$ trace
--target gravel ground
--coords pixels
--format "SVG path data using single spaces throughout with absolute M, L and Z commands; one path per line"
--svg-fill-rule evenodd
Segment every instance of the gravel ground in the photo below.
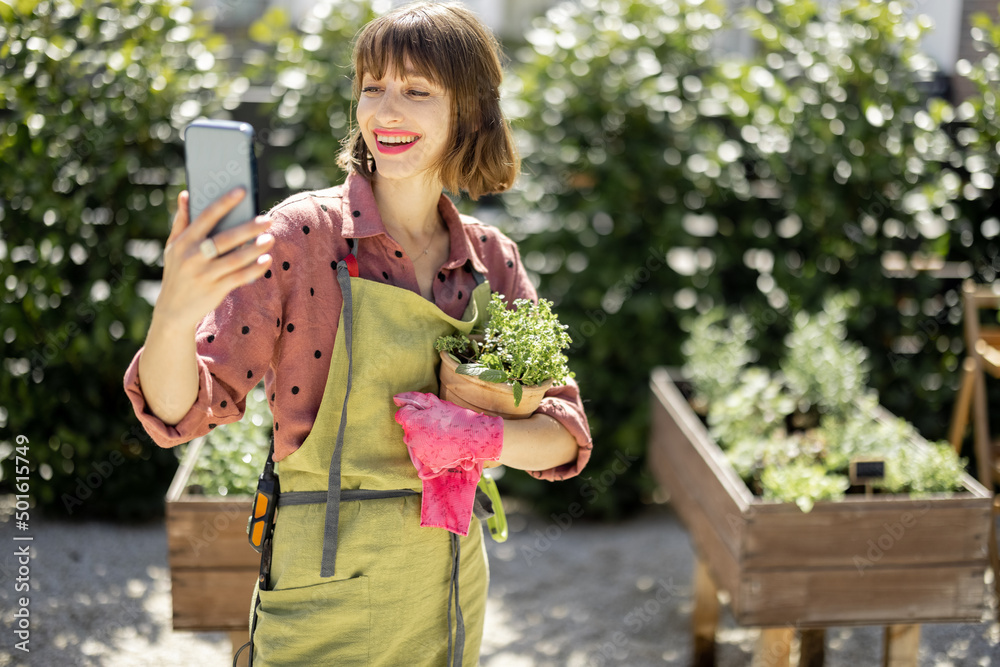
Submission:
M 511 538 L 503 545 L 488 540 L 492 575 L 482 667 L 597 667 L 610 664 L 637 667 L 689 664 L 692 555 L 688 534 L 668 507 L 656 507 L 633 519 L 611 525 L 580 522 L 559 523 L 516 511 L 510 515 Z M 36 520 L 31 527 L 31 653 L 14 650 L 15 569 L 13 526 L 6 512 L 2 512 L 0 559 L 0 665 L 107 667 L 160 666 L 222 667 L 231 664 L 228 634 L 172 632 L 170 584 L 163 522 L 129 525 L 96 522 L 76 523 Z M 920 667 L 1000 666 L 1000 626 L 993 620 L 978 624 L 942 624 L 922 627 Z M 828 667 L 879 665 L 881 648 L 880 628 L 831 628 L 826 635 Z M 724 667 L 749 665 L 757 631 L 737 626 L 724 610 L 718 635 L 718 664 Z

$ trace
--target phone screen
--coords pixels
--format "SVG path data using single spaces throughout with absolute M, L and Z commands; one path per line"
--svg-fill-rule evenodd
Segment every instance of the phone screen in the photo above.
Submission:
M 243 187 L 247 194 L 210 232 L 210 236 L 253 219 L 258 213 L 257 171 L 254 150 L 254 129 L 249 123 L 231 121 L 199 120 L 190 124 L 184 132 L 186 177 L 189 193 L 189 220 L 193 221 L 213 202 L 234 188 Z

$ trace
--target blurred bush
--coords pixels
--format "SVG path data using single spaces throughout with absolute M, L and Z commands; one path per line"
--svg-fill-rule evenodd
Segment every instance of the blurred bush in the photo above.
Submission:
M 956 70 L 974 83 L 978 93 L 956 105 L 938 101 L 929 108 L 930 120 L 923 116 L 918 120 L 927 124 L 939 123 L 943 125 L 946 139 L 928 145 L 923 149 L 942 166 L 931 186 L 926 188 L 915 202 L 924 216 L 937 216 L 948 221 L 948 229 L 941 242 L 947 249 L 948 259 L 968 262 L 971 269 L 970 276 L 978 282 L 993 282 L 1000 273 L 1000 202 L 996 181 L 1000 176 L 1000 24 L 983 13 L 971 18 L 974 46 L 985 55 L 976 65 L 960 60 Z
M 725 15 L 725 4 L 708 0 L 622 0 L 613 4 L 587 0 L 559 5 L 534 24 L 528 47 L 518 51 L 509 105 L 519 131 L 526 172 L 516 192 L 506 198 L 509 232 L 519 239 L 526 266 L 540 276 L 542 295 L 553 300 L 576 340 L 570 358 L 588 404 L 596 444 L 590 468 L 572 485 L 547 486 L 518 475 L 504 481 L 556 510 L 583 495 L 592 514 L 613 515 L 651 494 L 653 481 L 638 464 L 621 473 L 621 453 L 639 457 L 646 448 L 648 373 L 657 364 L 680 365 L 679 347 L 689 316 L 723 303 L 741 308 L 757 331 L 768 331 L 759 344 L 763 362 L 773 364 L 793 314 L 801 310 L 818 310 L 829 292 L 856 290 L 861 300 L 847 323 L 851 336 L 872 351 L 871 379 L 888 409 L 914 422 L 928 438 L 940 438 L 946 429 L 960 337 L 956 288 L 925 271 L 917 271 L 905 260 L 919 253 L 942 261 L 954 245 L 957 210 L 939 214 L 918 205 L 921 197 L 941 190 L 939 155 L 931 149 L 948 142 L 937 114 L 927 112 L 926 90 L 934 78 L 934 65 L 917 47 L 927 19 L 905 19 L 898 3 L 858 0 L 830 3 L 759 0 L 735 15 Z M 726 54 L 720 44 L 735 37 L 723 28 L 737 24 L 754 38 L 756 53 L 751 57 Z M 588 492 L 601 480 L 615 480 L 602 494 Z M 892 261 L 903 258 L 903 268 L 886 280 Z M 995 109 L 995 96 L 986 85 L 983 92 Z M 948 206 L 937 194 L 935 209 Z
M 389 8 L 389 2 L 361 0 L 323 0 L 314 4 L 298 26 L 292 27 L 282 9 L 273 8 L 251 26 L 250 36 L 258 45 L 244 56 L 248 63 L 244 73 L 255 85 L 267 86 L 273 100 L 260 104 L 259 113 L 267 125 L 262 125 L 261 135 L 279 147 L 271 164 L 272 171 L 282 175 L 282 185 L 292 192 L 307 189 L 320 189 L 340 184 L 345 176 L 336 163 L 342 140 L 346 137 L 353 122 L 351 64 L 354 37 L 364 25 Z
M 218 110 L 216 91 L 226 92 L 227 78 L 217 71 L 216 61 L 226 55 L 226 46 L 184 3 L 135 0 L 19 1 L 0 4 L 0 195 L 0 270 L 5 305 L 0 313 L 5 371 L 0 376 L 1 490 L 11 489 L 12 461 L 8 459 L 15 434 L 29 437 L 33 495 L 40 506 L 59 512 L 137 517 L 161 512 L 164 493 L 177 463 L 174 454 L 157 448 L 140 427 L 123 392 L 121 375 L 144 338 L 152 308 L 140 293 L 160 279 L 160 255 L 170 227 L 168 208 L 184 176 L 179 130 L 195 117 Z

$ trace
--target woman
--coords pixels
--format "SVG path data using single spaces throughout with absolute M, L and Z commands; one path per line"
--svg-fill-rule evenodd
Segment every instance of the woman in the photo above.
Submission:
M 518 422 L 483 416 L 436 399 L 436 337 L 470 326 L 477 298 L 491 290 L 515 298 L 536 298 L 514 243 L 496 230 L 458 212 L 442 190 L 478 196 L 508 189 L 518 174 L 509 128 L 499 108 L 500 65 L 496 40 L 472 14 L 460 6 L 421 2 L 401 8 L 370 23 L 358 37 L 353 58 L 357 124 L 339 159 L 349 174 L 342 186 L 292 196 L 265 216 L 206 240 L 206 233 L 243 194 L 231 192 L 189 225 L 186 193 L 182 193 L 165 253 L 163 285 L 146 340 L 126 374 L 125 387 L 145 428 L 160 446 L 178 445 L 242 416 L 246 395 L 263 376 L 274 420 L 273 453 L 281 483 L 269 579 L 260 589 L 252 629 L 254 665 L 477 665 L 489 576 L 481 527 L 465 505 L 468 472 L 441 469 L 460 449 L 475 479 L 487 461 L 497 461 L 552 481 L 578 474 L 590 457 L 590 436 L 576 384 L 553 388 L 533 417 Z

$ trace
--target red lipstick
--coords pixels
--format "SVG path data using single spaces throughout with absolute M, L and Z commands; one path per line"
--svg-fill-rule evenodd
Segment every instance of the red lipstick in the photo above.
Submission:
M 411 132 L 396 130 L 373 130 L 376 141 L 376 147 L 379 153 L 389 155 L 402 153 L 414 146 L 420 138 L 420 136 Z M 391 141 L 387 142 L 383 139 L 402 139 L 402 141 Z

